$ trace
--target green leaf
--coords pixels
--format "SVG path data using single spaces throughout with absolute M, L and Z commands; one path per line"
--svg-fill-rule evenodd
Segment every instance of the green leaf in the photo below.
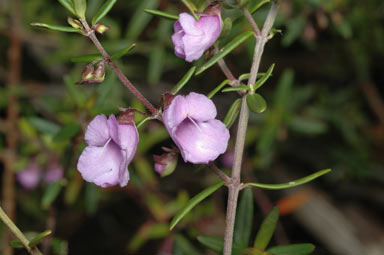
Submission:
M 253 31 L 248 31 L 239 35 L 226 45 L 215 55 L 204 64 L 196 73 L 196 75 L 199 75 L 210 67 L 230 53 L 233 50 L 242 43 L 248 39 L 253 35 Z
M 136 124 L 136 128 L 139 129 L 143 124 L 149 120 L 153 119 L 151 118 L 153 117 L 147 117 L 143 119 Z
M 201 235 L 197 237 L 197 240 L 203 245 L 208 248 L 221 254 L 222 254 L 224 245 L 224 241 L 223 238 L 216 237 L 212 236 L 205 235 Z M 233 243 L 232 250 L 232 255 L 241 255 L 242 253 L 242 247 L 237 243 Z
M 235 227 L 234 232 L 234 237 L 233 241 L 238 244 L 243 248 L 248 247 L 250 239 L 252 229 L 253 221 L 254 208 L 253 207 L 253 196 L 252 189 L 247 189 L 243 190 L 236 215 Z
M 268 69 L 266 73 L 258 80 L 257 80 L 255 84 L 253 85 L 252 86 L 253 91 L 255 91 L 263 85 L 269 78 L 272 74 L 275 64 L 272 64 Z
M 250 89 L 251 88 L 246 85 L 240 85 L 235 87 L 230 87 L 222 90 L 222 92 L 230 92 L 234 91 L 247 90 L 249 91 Z
M 9 245 L 13 248 L 24 248 L 24 247 L 23 243 L 19 240 L 13 240 L 9 242 Z
M 86 183 L 85 192 L 85 206 L 87 213 L 91 215 L 94 214 L 97 210 L 98 204 L 101 196 L 101 192 L 99 188 L 95 184 L 91 183 Z
M 225 86 L 228 84 L 230 84 L 230 80 L 227 79 L 220 83 L 220 85 L 219 85 L 214 89 L 210 92 L 208 93 L 207 97 L 210 98 L 211 98 Z
M 295 187 L 306 183 L 311 181 L 317 178 L 330 172 L 332 170 L 330 169 L 324 169 L 326 170 L 322 170 L 310 175 L 300 179 L 293 181 L 285 183 L 279 184 L 271 184 L 253 183 L 249 183 L 245 184 L 245 187 L 251 186 L 256 187 L 267 189 L 277 190 L 279 189 L 283 189 Z
M 74 15 L 76 15 L 72 0 L 58 0 L 61 5 L 63 6 L 70 12 Z
M 267 250 L 267 252 L 269 252 L 275 255 L 308 255 L 312 254 L 315 248 L 316 247 L 312 244 L 308 243 L 305 243 L 301 244 L 295 244 L 278 246 L 272 247 Z
M 165 18 L 172 20 L 176 20 L 180 18 L 178 17 L 180 16 L 172 14 L 164 12 L 159 10 L 151 9 L 144 9 L 144 11 L 150 14 Z
M 86 5 L 86 0 L 73 0 L 74 2 L 74 7 L 76 14 L 79 18 L 85 19 L 85 15 L 87 4 Z
M 56 124 L 45 119 L 44 119 L 37 117 L 31 117 L 29 118 L 28 119 L 29 123 L 31 123 L 39 132 L 48 134 L 55 135 L 60 129 L 59 125 Z
M 171 91 L 172 94 L 175 95 L 186 85 L 193 75 L 196 69 L 196 66 L 192 66 L 188 71 L 183 77 L 175 86 Z
M 56 181 L 48 185 L 43 195 L 41 205 L 44 209 L 48 209 L 50 206 L 55 200 L 59 194 L 63 186 L 62 182 L 59 180 L 60 181 Z
M 279 218 L 280 208 L 276 206 L 271 209 L 271 210 L 266 216 L 262 223 L 260 228 L 256 236 L 254 243 L 254 248 L 256 249 L 263 250 L 266 248 L 270 241 L 275 230 Z
M 196 10 L 197 12 L 197 9 L 194 3 L 190 0 L 181 0 L 183 4 L 187 7 L 196 20 L 199 20 L 199 18 L 195 13 Z
M 142 0 L 140 6 L 137 7 L 135 12 L 131 18 L 132 21 L 128 27 L 126 37 L 130 40 L 131 40 L 135 41 L 145 28 L 153 16 L 145 12 L 143 12 L 143 9 L 153 9 L 157 8 L 159 4 L 159 0 Z
M 252 14 L 254 13 L 259 9 L 265 4 L 271 2 L 271 0 L 264 0 L 260 2 L 259 2 L 253 7 L 251 9 L 250 13 Z
M 136 44 L 134 43 L 130 45 L 129 46 L 122 49 L 114 53 L 111 57 L 112 60 L 115 60 L 120 58 L 124 56 L 125 55 L 134 48 L 136 47 Z
M 243 101 L 239 98 L 235 100 L 228 111 L 224 119 L 224 123 L 228 129 L 233 125 L 237 118 L 239 114 L 241 106 L 241 101 Z
M 53 25 L 42 23 L 31 23 L 29 24 L 33 26 L 45 28 L 57 31 L 66 32 L 81 32 L 81 30 L 71 27 L 57 25 Z
M 86 54 L 88 55 L 84 55 L 71 58 L 71 61 L 74 62 L 80 62 L 89 63 L 94 61 L 103 59 L 102 55 L 100 54 Z
M 199 254 L 199 252 L 190 242 L 190 241 L 181 235 L 175 235 L 174 240 L 173 251 L 173 255 L 194 255 Z
M 201 192 L 188 201 L 187 205 L 173 218 L 170 224 L 170 230 L 172 230 L 182 218 L 198 204 L 217 190 L 222 186 L 224 185 L 224 182 L 220 182 L 216 184 L 205 189 Z
M 296 16 L 296 17 L 288 22 L 288 24 L 286 24 L 287 28 L 281 41 L 282 45 L 286 47 L 290 46 L 302 33 L 302 32 L 304 29 L 306 22 L 306 18 L 303 16 Z
M 41 233 L 40 233 L 30 241 L 28 245 L 29 247 L 33 247 L 40 243 L 42 240 L 43 239 L 52 233 L 52 231 L 51 230 L 47 230 L 45 231 Z
M 261 113 L 265 111 L 267 107 L 267 105 L 265 100 L 260 94 L 254 93 L 256 94 L 251 94 L 247 95 L 246 101 L 248 106 L 251 111 L 257 113 Z
M 78 134 L 81 130 L 81 126 L 76 122 L 73 122 L 66 124 L 63 126 L 61 128 L 58 132 L 54 138 L 54 141 L 57 142 L 67 140 L 73 137 Z
M 107 0 L 98 11 L 95 15 L 92 20 L 92 25 L 94 25 L 98 23 L 102 18 L 106 16 L 107 13 L 111 10 L 113 6 L 116 2 L 118 0 Z

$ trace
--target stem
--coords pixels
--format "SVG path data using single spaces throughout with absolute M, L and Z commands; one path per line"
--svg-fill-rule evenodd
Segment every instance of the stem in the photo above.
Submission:
M 230 177 L 228 176 L 222 171 L 214 164 L 210 162 L 208 166 L 223 180 L 226 184 L 228 186 L 230 185 L 232 181 Z
M 137 99 L 141 101 L 146 108 L 157 118 L 159 114 L 159 110 L 154 107 L 128 79 L 119 68 L 111 59 L 109 55 L 105 50 L 97 38 L 94 30 L 90 28 L 86 20 L 84 19 L 80 19 L 81 22 L 84 27 L 86 34 L 91 40 L 97 48 L 104 58 L 104 59 L 109 65 L 123 84 L 132 92 Z
M 241 187 L 240 176 L 244 149 L 245 139 L 248 124 L 249 114 L 249 110 L 246 101 L 246 94 L 242 98 L 242 102 L 237 133 L 234 155 L 234 164 L 232 170 L 232 183 L 228 186 L 229 190 L 227 206 L 226 227 L 224 239 L 224 255 L 231 255 L 232 251 L 233 235 L 236 213 L 237 203 L 239 191 Z M 265 22 L 262 31 L 259 36 L 255 30 L 257 40 L 254 51 L 253 60 L 250 73 L 250 77 L 248 81 L 248 87 L 255 83 L 261 59 L 265 44 L 267 41 L 268 34 L 273 24 L 276 17 L 279 5 L 272 2 L 272 5 Z M 244 16 L 247 16 L 246 12 Z
M 19 229 L 7 215 L 0 206 L 0 218 L 4 223 L 21 242 L 23 245 L 27 250 L 29 254 L 36 255 L 42 255 L 42 254 L 37 247 L 29 247 L 29 241 Z
M 220 68 L 224 74 L 227 78 L 229 81 L 230 79 L 230 85 L 235 87 L 240 85 L 240 82 L 235 77 L 230 70 L 226 63 L 224 59 L 220 59 L 218 62 L 218 64 Z M 216 55 L 219 51 L 218 47 L 216 45 L 214 48 L 214 54 Z

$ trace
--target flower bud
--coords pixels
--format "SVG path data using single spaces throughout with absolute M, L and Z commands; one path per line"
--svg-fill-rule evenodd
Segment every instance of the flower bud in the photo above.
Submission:
M 173 173 L 173 172 L 176 168 L 178 159 L 177 154 L 174 152 L 170 152 L 160 155 L 153 155 L 154 160 L 155 164 L 154 165 L 155 171 L 161 175 L 161 177 L 164 177 L 169 175 Z
M 67 20 L 68 24 L 72 26 L 73 28 L 78 29 L 82 29 L 82 25 L 80 21 L 76 19 L 74 19 L 71 17 L 67 17 Z
M 104 81 L 105 75 L 105 63 L 103 60 L 96 65 L 96 68 L 93 74 L 94 75 L 94 79 L 93 82 L 96 83 L 100 83 Z
M 39 165 L 35 162 L 31 162 L 27 167 L 18 172 L 16 176 L 18 181 L 22 187 L 26 189 L 31 190 L 35 189 L 38 185 L 40 181 L 41 177 L 41 169 Z
M 103 24 L 97 24 L 93 27 L 96 32 L 100 34 L 103 34 L 111 28 Z

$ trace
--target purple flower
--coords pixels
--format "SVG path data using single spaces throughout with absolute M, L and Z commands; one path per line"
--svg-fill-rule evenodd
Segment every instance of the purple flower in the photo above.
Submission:
M 174 25 L 174 32 L 175 32 L 172 36 L 172 40 L 175 46 L 175 55 L 181 58 L 185 58 L 186 61 L 191 62 L 200 58 L 206 50 L 210 48 L 218 38 L 221 32 L 221 20 L 219 15 L 209 16 L 204 16 L 200 17 L 199 21 L 196 21 L 193 16 L 187 13 L 180 13 L 179 18 Z
M 163 116 L 165 125 L 171 137 L 178 147 L 185 162 L 189 162 L 197 164 L 205 164 L 216 159 L 220 154 L 225 153 L 230 135 L 228 130 L 222 122 L 215 119 L 217 113 L 216 108 L 212 101 L 204 95 L 192 92 L 187 96 L 176 96 L 167 108 L 165 108 Z
M 48 165 L 48 169 L 45 174 L 44 179 L 45 182 L 48 183 L 52 183 L 61 179 L 64 175 L 64 170 L 55 160 Z
M 40 181 L 41 175 L 41 170 L 38 164 L 34 162 L 31 162 L 26 168 L 17 173 L 16 177 L 21 186 L 26 189 L 31 190 L 37 187 Z
M 139 137 L 135 124 L 125 123 L 118 123 L 114 115 L 110 115 L 108 119 L 103 115 L 97 115 L 90 123 L 85 134 L 85 140 L 88 145 L 82 153 L 79 159 L 77 167 L 85 181 L 92 182 L 101 187 L 109 187 L 118 184 L 122 187 L 126 186 L 129 180 L 128 165 L 132 160 L 137 148 Z

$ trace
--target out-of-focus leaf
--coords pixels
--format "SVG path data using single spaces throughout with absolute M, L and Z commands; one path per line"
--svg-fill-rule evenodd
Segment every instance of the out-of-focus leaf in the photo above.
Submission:
M 86 6 L 87 8 L 86 0 L 73 0 L 74 4 L 74 8 L 77 15 L 79 17 L 83 19 L 85 18 Z
M 169 230 L 167 224 L 163 223 L 149 223 L 143 225 L 130 242 L 129 245 L 129 249 L 132 250 L 138 250 L 147 240 L 152 239 L 156 239 L 165 237 L 169 232 Z
M 267 189 L 275 189 L 273 190 L 281 189 L 285 189 L 295 187 L 304 184 L 313 180 L 317 178 L 330 172 L 332 170 L 330 169 L 325 169 L 315 173 L 297 180 L 285 183 L 279 184 L 271 184 L 253 183 L 249 183 L 245 184 L 246 187 L 251 186 Z
M 47 230 L 45 231 L 41 233 L 40 233 L 30 241 L 28 245 L 30 246 L 28 247 L 33 247 L 40 243 L 43 239 L 52 233 L 52 231 L 51 230 Z
M 148 151 L 152 146 L 168 138 L 168 133 L 165 128 L 160 128 L 155 130 L 154 130 L 142 137 L 141 138 L 139 145 L 137 150 L 142 153 L 144 153 Z
M 100 54 L 88 54 L 86 55 L 79 56 L 75 57 L 72 57 L 71 60 L 73 62 L 82 62 L 89 63 L 101 59 L 99 60 L 103 59 L 102 55 Z
M 145 28 L 153 16 L 143 11 L 143 9 L 155 9 L 157 8 L 159 4 L 159 0 L 143 0 L 140 6 L 136 8 L 136 12 L 134 14 L 131 18 L 132 21 L 128 27 L 127 32 L 127 37 L 130 41 L 131 40 L 135 41 Z
M 32 124 L 39 132 L 53 135 L 57 134 L 57 133 L 60 129 L 59 125 L 45 119 L 44 119 L 37 117 L 29 117 L 28 120 L 28 122 Z
M 63 6 L 70 12 L 74 15 L 76 15 L 74 7 L 72 0 L 58 0 L 61 5 L 62 3 L 62 7 Z
M 56 181 L 48 185 L 43 195 L 41 204 L 44 209 L 47 209 L 55 200 L 59 194 L 63 186 L 62 182 L 60 181 Z
M 295 131 L 306 134 L 311 135 L 317 135 L 325 133 L 327 130 L 327 125 L 324 121 L 309 118 L 305 118 L 300 116 L 294 116 L 289 122 L 289 126 Z
M 214 89 L 210 92 L 208 93 L 207 97 L 210 98 L 211 98 L 225 86 L 228 84 L 230 84 L 230 82 L 227 78 L 227 80 L 225 80 L 222 82 Z
M 150 14 L 155 15 L 160 17 L 165 18 L 172 20 L 176 20 L 180 17 L 177 15 L 176 15 L 165 12 L 159 10 L 151 9 L 144 9 L 144 11 Z
M 81 126 L 76 122 L 72 122 L 67 124 L 66 124 L 63 126 L 61 128 L 56 135 L 55 134 L 54 141 L 57 142 L 67 140 L 73 137 L 81 131 Z
M 304 16 L 296 16 L 295 18 L 290 21 L 289 22 L 287 26 L 287 31 L 285 32 L 281 42 L 282 42 L 282 45 L 286 47 L 290 46 L 301 34 L 304 28 L 306 21 Z
M 135 45 L 137 44 L 133 43 L 127 47 L 124 48 L 114 53 L 111 57 L 112 60 L 115 60 L 120 58 L 124 56 L 125 55 L 134 48 L 137 46 Z
M 86 104 L 87 98 L 83 90 L 78 87 L 70 77 L 71 76 L 66 76 L 65 75 L 64 80 L 66 86 L 67 92 L 71 98 L 72 99 L 74 100 L 77 106 L 81 108 L 85 106 Z
M 187 204 L 172 220 L 170 224 L 170 230 L 172 230 L 182 218 L 198 204 L 203 200 L 209 196 L 218 189 L 225 184 L 223 183 L 225 182 L 220 182 L 216 184 L 205 189 L 201 192 L 192 198 Z
M 228 18 L 225 18 L 223 22 L 223 26 L 222 31 L 220 35 L 221 38 L 225 38 L 226 36 L 230 35 L 230 33 L 232 29 L 232 21 L 230 17 L 226 17 Z
M 248 31 L 239 35 L 222 48 L 219 52 L 206 62 L 196 73 L 197 76 L 209 68 L 227 55 L 238 46 L 242 43 L 248 39 L 253 35 L 253 31 Z
M 255 91 L 263 85 L 269 78 L 272 74 L 275 64 L 272 64 L 268 69 L 266 73 L 258 80 L 257 80 L 255 84 L 253 85 L 252 86 L 253 91 Z
M 56 25 L 47 24 L 43 23 L 30 23 L 30 25 L 38 27 L 46 28 L 49 29 L 62 32 L 80 32 L 81 34 L 81 30 L 71 27 Z
M 279 207 L 275 206 L 271 210 L 266 216 L 261 225 L 254 242 L 254 248 L 256 249 L 263 250 L 266 248 L 270 241 L 275 230 L 279 217 Z
M 76 171 L 74 175 L 70 180 L 65 190 L 64 199 L 65 203 L 68 205 L 72 205 L 77 199 L 79 195 L 84 182 L 79 172 L 75 170 Z
M 252 14 L 254 13 L 259 9 L 265 4 L 271 2 L 271 0 L 264 0 L 259 2 L 258 0 L 257 3 L 251 8 L 250 9 L 250 13 Z
M 241 106 L 241 101 L 243 101 L 239 98 L 235 100 L 228 111 L 228 112 L 225 117 L 223 123 L 224 121 L 224 123 L 228 129 L 233 125 L 237 118 L 239 114 Z
M 87 213 L 91 215 L 95 213 L 97 209 L 100 198 L 100 190 L 95 184 L 91 183 L 86 183 L 85 192 L 85 206 Z
M 253 203 L 253 194 L 251 189 L 249 188 L 244 190 L 243 189 L 238 208 L 236 215 L 235 226 L 234 233 L 233 242 L 238 244 L 240 247 L 244 248 L 248 247 L 251 235 L 252 228 L 253 224 L 253 216 L 254 212 Z
M 238 85 L 240 86 L 226 88 L 221 91 L 224 92 L 230 92 L 243 90 L 247 90 L 249 91 L 250 89 L 251 88 L 246 85 Z
M 265 111 L 267 107 L 267 105 L 265 100 L 260 94 L 254 93 L 256 94 L 251 94 L 247 95 L 246 101 L 248 106 L 251 111 L 257 113 L 261 113 Z
M 23 118 L 19 118 L 18 125 L 19 129 L 23 135 L 29 138 L 34 138 L 37 136 L 37 132 L 36 129 L 32 126 L 30 122 L 29 123 L 25 117 L 21 117 Z
M 114 4 L 115 4 L 117 0 L 107 0 L 101 7 L 93 18 L 92 21 L 92 25 L 94 25 L 98 23 L 112 8 Z
M 137 122 L 136 126 L 138 130 L 146 121 L 147 123 L 147 121 L 152 119 L 152 117 L 147 117 Z
M 175 86 L 171 91 L 172 94 L 175 95 L 186 85 L 193 75 L 196 69 L 196 66 L 192 66 L 188 71 L 183 77 Z
M 197 237 L 197 240 L 203 245 L 208 248 L 221 254 L 222 254 L 224 245 L 224 241 L 223 238 L 216 237 L 212 236 L 205 235 L 201 235 Z M 232 246 L 232 255 L 242 255 L 242 248 L 239 244 L 234 242 Z
M 278 246 L 272 247 L 267 250 L 267 252 L 269 252 L 275 255 L 311 255 L 315 248 L 316 247 L 312 244 L 308 243 L 304 243 L 302 244 L 295 244 Z
M 23 243 L 19 240 L 13 240 L 9 242 L 9 245 L 13 248 L 24 248 L 24 247 Z
M 149 55 L 149 63 L 147 71 L 147 80 L 149 84 L 154 85 L 152 84 L 156 84 L 160 81 L 161 75 L 162 75 L 164 66 L 162 62 L 164 61 L 166 54 L 164 47 L 160 46 L 153 48 Z
M 186 238 L 181 235 L 177 235 L 174 237 L 173 254 L 174 255 L 195 255 L 200 253 Z

